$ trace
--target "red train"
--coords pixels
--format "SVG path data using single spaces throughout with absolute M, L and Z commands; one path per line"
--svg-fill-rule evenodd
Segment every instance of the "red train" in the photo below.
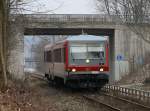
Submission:
M 88 87 L 96 88 L 100 88 L 106 84 L 109 80 L 109 56 L 108 51 L 109 53 L 109 47 L 107 39 L 108 38 L 103 36 L 83 35 L 79 35 L 77 36 L 71 36 L 69 37 L 65 40 L 59 42 L 52 45 L 46 45 L 44 51 L 45 71 L 45 76 L 49 79 L 47 80 L 53 81 L 58 83 L 62 83 L 68 86 L 76 88 L 78 87 L 83 88 L 90 88 Z

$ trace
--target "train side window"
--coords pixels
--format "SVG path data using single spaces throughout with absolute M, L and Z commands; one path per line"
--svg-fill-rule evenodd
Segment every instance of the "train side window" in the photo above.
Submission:
M 54 60 L 55 62 L 59 62 L 60 64 L 61 60 L 61 49 L 55 49 L 54 52 Z
M 48 51 L 48 61 L 51 62 L 52 62 L 52 55 L 51 51 Z
M 63 54 L 64 64 L 66 60 L 66 51 L 64 47 L 63 50 Z
M 65 63 L 65 59 L 66 55 L 65 52 L 65 48 L 62 48 L 62 62 Z
M 46 51 L 44 51 L 44 62 L 46 62 Z
M 47 51 L 45 54 L 45 61 L 48 62 L 52 62 L 52 57 L 51 53 L 52 55 L 51 51 Z

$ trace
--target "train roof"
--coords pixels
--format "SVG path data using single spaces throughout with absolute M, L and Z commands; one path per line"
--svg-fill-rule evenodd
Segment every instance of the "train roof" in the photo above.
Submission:
M 78 35 L 76 36 L 70 36 L 65 40 L 72 41 L 106 41 L 107 40 L 107 36 L 102 36 L 88 35 Z
M 54 44 L 49 44 L 45 46 L 45 50 L 49 50 L 49 48 L 50 48 L 54 45 L 65 42 L 66 41 L 106 41 L 108 38 L 108 36 L 102 36 L 88 35 L 75 35 L 73 36 L 68 36 L 65 40 L 59 41 Z
M 54 44 L 47 44 L 44 48 L 46 49 L 52 46 Z

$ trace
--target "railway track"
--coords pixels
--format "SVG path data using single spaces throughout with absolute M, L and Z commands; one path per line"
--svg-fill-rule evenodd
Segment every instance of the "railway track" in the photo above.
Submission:
M 29 78 L 35 78 L 39 80 L 46 81 L 47 81 L 47 80 L 44 75 L 43 75 L 36 73 L 28 73 L 26 76 L 27 80 Z
M 143 108 L 148 110 L 149 111 L 150 111 L 150 107 L 136 102 L 132 101 L 128 99 L 122 98 L 118 96 L 114 96 L 109 94 L 103 93 L 99 93 L 101 94 L 115 99 L 126 102 L 127 103 L 129 103 Z
M 93 102 L 99 105 L 104 107 L 105 108 L 109 111 L 121 111 L 121 109 L 114 107 L 108 104 L 104 103 L 103 102 L 96 99 L 92 97 L 86 96 L 88 95 L 83 95 L 83 99 L 84 98 L 92 102 L 93 104 Z
M 150 111 L 150 106 L 148 106 L 129 100 L 131 99 L 126 99 L 119 96 L 115 96 L 111 94 L 104 92 L 100 91 L 102 92 L 98 92 L 93 94 L 94 93 L 90 94 L 84 94 L 86 95 L 81 94 L 81 96 L 92 103 L 96 103 L 96 104 L 101 106 L 102 107 L 106 110 L 111 111 Z M 43 76 L 39 74 L 31 74 L 30 76 L 34 78 L 39 79 L 43 81 L 47 81 L 44 76 Z
M 34 78 L 36 78 L 42 80 L 46 80 L 44 76 L 39 74 L 31 74 L 30 76 Z
M 145 105 L 134 102 L 127 99 L 122 98 L 115 96 L 104 93 L 96 93 L 98 94 L 93 94 L 83 95 L 84 98 L 92 102 L 93 104 L 93 102 L 98 104 L 104 107 L 109 110 L 114 111 L 114 110 L 117 111 L 150 111 L 150 107 L 149 106 L 145 106 Z

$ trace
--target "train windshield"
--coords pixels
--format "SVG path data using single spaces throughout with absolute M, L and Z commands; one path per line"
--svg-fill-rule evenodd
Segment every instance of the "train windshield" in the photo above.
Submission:
M 72 44 L 70 47 L 70 56 L 69 58 L 70 64 L 75 65 L 94 65 L 103 64 L 101 65 L 105 64 L 105 49 L 104 42 L 102 43 L 94 43 L 78 44 Z

